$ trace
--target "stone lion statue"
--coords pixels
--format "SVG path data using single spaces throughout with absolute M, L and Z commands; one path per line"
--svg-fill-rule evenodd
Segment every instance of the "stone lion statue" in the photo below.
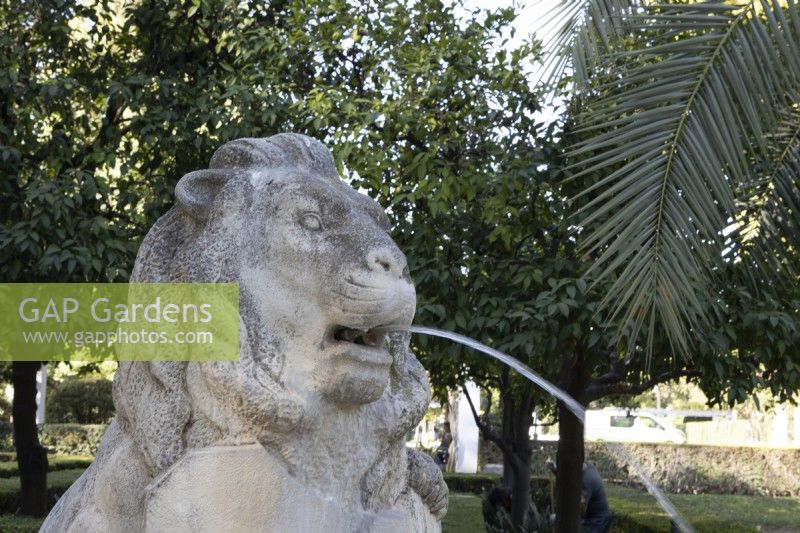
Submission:
M 176 205 L 155 223 L 140 247 L 131 280 L 135 282 L 238 282 L 240 286 L 240 357 L 238 361 L 201 362 L 121 362 L 114 381 L 115 417 L 101 441 L 96 460 L 56 504 L 41 531 L 280 531 L 284 530 L 371 531 L 438 531 L 447 506 L 447 489 L 437 468 L 429 458 L 404 447 L 404 436 L 422 418 L 429 400 L 426 373 L 409 349 L 408 333 L 383 333 L 385 327 L 410 325 L 417 302 L 405 258 L 389 236 L 389 221 L 379 205 L 341 181 L 330 153 L 319 141 L 297 134 L 281 134 L 261 139 L 241 139 L 224 144 L 213 156 L 208 169 L 189 173 L 176 184 Z

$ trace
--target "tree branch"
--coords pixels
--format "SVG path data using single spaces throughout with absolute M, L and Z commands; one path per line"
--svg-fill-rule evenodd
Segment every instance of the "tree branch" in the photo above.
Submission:
M 623 359 L 615 357 L 616 353 L 612 352 L 609 355 L 609 361 L 610 371 L 592 380 L 592 383 L 608 384 L 609 383 L 616 383 L 620 381 L 624 378 L 625 372 L 629 366 Z
M 614 394 L 638 394 L 647 390 L 658 384 L 683 377 L 697 377 L 701 375 L 699 370 L 682 369 L 674 371 L 662 373 L 638 384 L 622 384 L 618 382 L 622 379 L 621 375 L 618 381 L 612 383 L 599 381 L 600 378 L 591 381 L 585 390 L 582 396 L 586 403 Z

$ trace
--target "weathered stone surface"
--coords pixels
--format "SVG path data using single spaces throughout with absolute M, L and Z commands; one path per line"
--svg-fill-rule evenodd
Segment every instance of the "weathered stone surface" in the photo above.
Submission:
M 131 281 L 239 282 L 240 286 L 240 361 L 197 363 L 161 362 L 121 363 L 114 382 L 115 419 L 102 440 L 96 461 L 58 502 L 41 529 L 47 531 L 305 531 L 304 526 L 288 528 L 295 521 L 310 520 L 311 531 L 393 531 L 402 523 L 417 531 L 437 531 L 447 504 L 447 490 L 433 462 L 403 447 L 403 436 L 423 415 L 428 403 L 428 383 L 423 369 L 408 348 L 408 334 L 380 335 L 376 327 L 411 324 L 416 300 L 404 257 L 388 235 L 388 221 L 379 205 L 340 180 L 328 150 L 317 141 L 301 135 L 283 134 L 264 139 L 241 139 L 224 145 L 213 157 L 209 169 L 184 175 L 176 188 L 176 205 L 148 232 L 139 252 Z
M 212 447 L 190 450 L 172 467 L 147 487 L 146 532 L 151 533 L 206 530 L 217 532 L 256 531 L 316 531 L 322 524 L 327 531 L 411 531 L 413 527 L 410 514 L 394 510 L 372 513 L 357 509 L 338 506 L 336 501 L 301 483 L 289 474 L 282 462 L 259 444 Z M 218 498 L 221 492 L 229 496 L 223 499 Z

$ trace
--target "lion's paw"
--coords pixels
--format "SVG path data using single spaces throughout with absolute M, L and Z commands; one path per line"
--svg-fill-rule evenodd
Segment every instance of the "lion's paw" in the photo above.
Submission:
M 441 520 L 447 513 L 449 490 L 444 480 L 441 471 L 431 458 L 426 454 L 407 448 L 408 470 L 408 484 L 420 497 L 427 506 L 432 514 L 437 520 Z

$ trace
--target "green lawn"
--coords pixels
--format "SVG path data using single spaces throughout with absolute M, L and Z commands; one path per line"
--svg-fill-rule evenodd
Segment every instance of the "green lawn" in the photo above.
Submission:
M 0 515 L 0 530 L 4 533 L 37 533 L 43 521 L 42 519 L 28 517 L 8 515 Z
M 733 533 L 778 530 L 787 531 L 800 531 L 800 501 L 787 498 L 774 498 L 762 496 L 702 495 L 679 494 L 668 496 L 683 517 L 699 532 L 719 533 Z M 669 532 L 669 527 L 666 515 L 657 505 L 654 499 L 647 493 L 631 488 L 609 485 L 607 489 L 610 504 L 615 514 L 627 516 L 657 532 Z
M 35 518 L 10 515 L 0 515 L 0 532 L 5 533 L 37 533 L 43 520 Z M 52 472 L 48 472 L 47 480 L 49 488 L 64 491 L 84 472 L 85 468 L 71 468 Z M 11 477 L 0 478 L 0 502 L 8 499 L 13 502 L 14 495 L 19 491 L 19 478 L 15 476 Z M 80 457 L 75 460 L 81 461 Z
M 94 459 L 92 456 L 48 454 L 48 472 L 62 470 L 88 467 Z M 6 460 L 0 461 L 0 478 L 12 477 L 16 475 L 18 470 L 16 459 L 13 456 L 5 458 Z
M 698 533 L 712 533 L 777 532 L 786 533 L 794 531 L 800 532 L 800 500 L 756 496 L 692 495 L 670 495 L 670 499 Z M 607 489 L 611 507 L 619 519 L 613 531 L 645 533 L 669 531 L 668 519 L 649 494 L 635 489 L 608 484 Z M 485 531 L 482 518 L 480 497 L 470 494 L 452 493 L 450 497 L 449 510 L 443 524 L 443 533 L 481 533 Z M 0 515 L 0 532 L 36 532 L 42 521 L 35 519 Z M 83 468 L 77 468 L 48 473 L 48 485 L 53 488 L 65 489 L 81 475 Z M 19 486 L 18 477 L 0 478 L 0 496 L 17 491 Z
M 85 470 L 85 468 L 75 468 L 52 472 L 48 472 L 47 479 L 48 487 L 53 489 L 66 490 Z M 0 478 L 0 494 L 19 491 L 19 477 Z
M 800 501 L 787 498 L 775 498 L 755 496 L 703 495 L 682 495 L 670 495 L 671 501 L 698 533 L 738 533 L 762 531 L 800 532 Z M 611 508 L 618 517 L 614 532 L 669 532 L 669 523 L 665 514 L 650 495 L 636 489 L 610 485 L 607 488 Z M 451 494 L 449 509 L 443 525 L 443 533 L 476 533 L 484 531 L 481 510 L 481 499 L 474 494 Z
M 471 494 L 462 494 L 456 493 L 450 495 L 448 511 L 443 522 L 442 533 L 485 533 L 482 515 L 481 498 Z

